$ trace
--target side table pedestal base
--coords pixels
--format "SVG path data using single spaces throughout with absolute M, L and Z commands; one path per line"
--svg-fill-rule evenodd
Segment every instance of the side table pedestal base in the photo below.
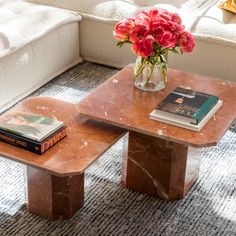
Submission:
M 28 210 L 32 213 L 46 218 L 55 220 L 60 218 L 64 219 L 68 219 L 72 217 L 79 209 L 83 205 L 84 199 L 84 174 L 79 175 L 62 177 L 56 176 L 51 174 L 46 171 L 27 166 L 28 195 Z
M 201 154 L 201 149 L 190 147 L 170 141 L 165 140 L 131 131 L 124 141 L 124 150 L 127 150 L 124 155 L 123 166 L 122 181 L 125 186 L 136 191 L 156 196 L 166 200 L 174 200 L 183 198 L 194 183 L 198 178 Z

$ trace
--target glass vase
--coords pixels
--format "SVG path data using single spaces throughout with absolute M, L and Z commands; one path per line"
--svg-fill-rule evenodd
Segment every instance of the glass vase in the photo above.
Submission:
M 156 63 L 152 63 L 147 61 L 148 60 L 139 56 L 136 60 L 134 67 L 134 76 L 135 74 L 134 83 L 135 87 L 136 87 L 141 90 L 146 91 L 154 92 L 165 88 L 166 87 L 167 79 L 167 64 L 163 62 L 159 62 L 156 59 Z

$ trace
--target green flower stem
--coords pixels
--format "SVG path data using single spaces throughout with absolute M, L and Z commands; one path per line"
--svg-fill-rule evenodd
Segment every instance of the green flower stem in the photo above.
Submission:
M 134 80 L 141 74 L 148 63 L 148 58 L 145 58 L 143 62 L 141 62 L 140 66 L 139 66 L 135 76 L 134 79 Z
M 162 69 L 162 73 L 164 78 L 165 85 L 167 82 L 167 74 L 166 76 L 167 72 L 165 69 Z
M 147 79 L 145 83 L 145 87 L 147 85 L 151 77 L 155 67 L 155 64 L 151 64 L 151 70 L 149 72 Z

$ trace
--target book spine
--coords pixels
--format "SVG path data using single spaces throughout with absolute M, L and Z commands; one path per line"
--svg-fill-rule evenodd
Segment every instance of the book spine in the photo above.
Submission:
M 14 135 L 7 133 L 4 132 L 4 133 L 0 131 L 0 141 L 2 141 L 6 143 L 10 144 L 23 149 L 33 152 L 37 154 L 41 154 L 41 149 L 40 151 L 41 146 L 38 144 L 31 142 L 27 140 L 23 140 L 20 138 Z
M 216 96 L 211 96 L 200 108 L 194 115 L 193 117 L 196 121 L 195 124 L 197 125 L 204 117 L 212 108 L 218 101 L 218 97 Z
M 64 128 L 60 129 L 53 134 L 47 139 L 41 143 L 38 143 L 32 140 L 22 138 L 18 136 L 11 133 L 5 132 L 7 131 L 0 130 L 0 141 L 2 141 L 4 142 L 15 146 L 32 152 L 38 154 L 42 154 L 47 150 L 66 136 L 66 127 L 62 127 Z
M 65 126 L 63 129 L 56 133 L 51 137 L 50 137 L 46 140 L 42 142 L 40 151 L 42 155 L 42 153 L 43 153 L 51 147 L 62 139 L 67 135 L 66 128 Z

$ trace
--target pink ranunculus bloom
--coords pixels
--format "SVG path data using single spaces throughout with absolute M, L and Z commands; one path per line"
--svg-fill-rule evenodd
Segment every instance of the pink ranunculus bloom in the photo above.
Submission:
M 148 14 L 149 18 L 149 24 L 153 21 L 157 21 L 161 19 L 167 20 L 161 17 L 163 13 L 164 15 L 167 11 L 163 9 L 151 9 Z M 169 21 L 171 18 L 168 18 Z
M 153 52 L 153 48 L 154 38 L 150 35 L 146 36 L 148 37 L 139 40 L 134 43 L 132 47 L 133 51 L 138 55 L 142 57 L 146 57 L 151 56 Z
M 159 10 L 155 9 L 153 9 L 148 12 L 146 11 L 142 11 L 137 14 L 136 13 L 135 20 L 135 25 L 139 25 L 140 27 L 140 25 L 145 26 L 147 31 L 149 30 L 150 24 L 153 20 L 158 19 L 160 18 L 159 14 Z
M 133 30 L 134 26 L 134 18 L 130 18 L 132 17 L 128 18 L 119 22 L 115 25 L 115 28 L 113 32 L 114 37 L 119 40 L 123 40 L 128 39 L 131 31 Z
M 171 16 L 171 20 L 176 23 L 180 25 L 182 23 L 182 19 L 180 17 L 177 13 L 172 13 Z
M 175 47 L 178 43 L 179 36 L 179 32 L 176 29 L 174 22 L 169 22 L 162 19 L 162 20 L 157 21 L 152 23 L 151 26 L 152 35 L 153 35 L 156 42 L 161 46 L 165 48 L 170 48 Z
M 182 52 L 187 53 L 191 52 L 193 49 L 195 45 L 195 41 L 193 36 L 189 33 L 187 32 L 183 32 L 180 37 L 179 41 L 179 45 L 182 51 Z
M 174 29 L 175 27 L 175 32 L 179 32 L 177 33 L 182 34 L 184 31 L 185 27 L 183 25 L 175 23 L 176 22 L 171 22 L 171 24 L 173 24 Z
M 180 25 L 182 22 L 182 20 L 180 16 L 176 13 L 171 13 L 166 10 L 162 9 L 159 12 L 159 18 L 165 19 L 167 21 L 174 22 Z
M 135 24 L 134 28 L 133 29 L 130 34 L 130 41 L 134 43 L 139 40 L 145 38 L 146 38 L 146 37 L 149 33 L 149 28 L 144 24 Z
M 144 11 L 140 11 L 142 12 L 137 13 L 134 20 L 136 26 L 137 25 L 143 25 L 148 28 L 149 28 L 149 25 L 151 20 L 148 12 Z
M 160 9 L 159 12 L 159 18 L 161 18 L 167 21 L 171 21 L 172 19 L 172 14 L 166 10 L 164 9 Z
M 157 9 L 151 9 L 149 13 L 149 16 L 151 20 L 156 19 L 158 16 L 159 18 L 159 10 Z

